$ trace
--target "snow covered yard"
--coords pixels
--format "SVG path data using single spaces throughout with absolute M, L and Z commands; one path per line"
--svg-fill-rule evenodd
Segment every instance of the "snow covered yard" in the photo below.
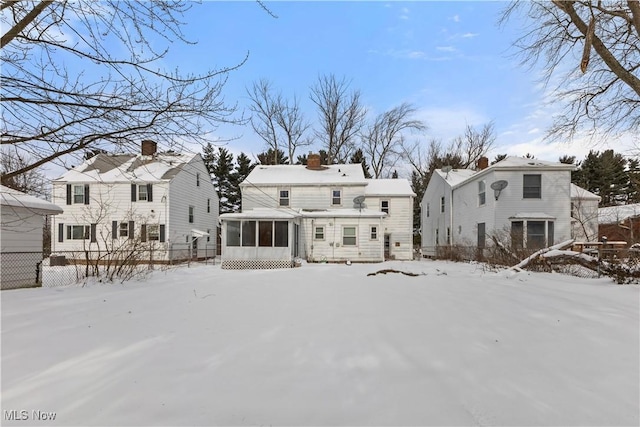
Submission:
M 225 271 L 217 265 L 183 267 L 167 272 L 157 271 L 145 281 L 120 284 L 4 291 L 1 295 L 2 395 L 3 425 L 526 425 L 638 425 L 640 421 L 640 289 L 637 285 L 617 286 L 607 279 L 581 279 L 557 274 L 490 272 L 479 265 L 428 261 L 349 265 L 314 264 L 291 270 Z M 422 274 L 416 277 L 397 274 L 366 276 L 387 267 Z M 35 421 L 33 411 L 56 412 L 54 421 Z M 25 410 L 28 421 L 7 420 L 22 415 Z

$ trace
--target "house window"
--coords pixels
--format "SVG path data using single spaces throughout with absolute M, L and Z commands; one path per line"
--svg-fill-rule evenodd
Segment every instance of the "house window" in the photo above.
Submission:
M 240 246 L 240 235 L 241 237 L 240 231 L 241 229 L 239 221 L 227 221 L 226 240 L 226 245 L 230 247 L 235 247 Z
M 545 221 L 527 221 L 527 248 L 534 249 L 539 249 L 545 247 Z
M 346 226 L 344 227 L 343 228 L 343 245 L 346 246 L 356 246 L 357 241 L 356 238 L 356 227 L 354 226 Z
M 523 198 L 534 198 L 541 199 L 541 175 L 529 175 L 525 174 L 523 177 Z
M 274 247 L 288 247 L 288 221 L 275 221 L 274 224 L 275 235 L 274 238 Z
M 439 245 L 439 229 L 436 229 L 435 232 L 435 245 Z
M 273 231 L 273 223 L 270 221 L 259 221 L 259 247 L 272 247 Z
M 279 191 L 279 206 L 281 206 L 285 207 L 290 205 L 289 192 L 289 190 L 283 189 Z
M 339 189 L 333 189 L 332 192 L 332 205 L 341 205 L 341 190 Z
M 124 221 L 121 221 L 119 225 L 119 231 L 118 233 L 119 237 L 128 237 L 129 233 L 129 226 L 128 222 Z
M 373 240 L 378 240 L 378 227 L 376 226 L 371 226 L 370 229 L 370 239 Z
M 485 223 L 478 223 L 477 230 L 477 246 L 480 250 L 485 248 L 486 236 L 485 227 Z
M 381 211 L 386 213 L 389 214 L 389 201 L 387 200 L 382 200 L 381 203 Z
M 547 224 L 547 246 L 550 246 L 554 244 L 554 222 L 552 221 L 548 221 Z
M 314 240 L 324 240 L 324 226 L 316 226 L 314 229 Z
M 159 225 L 155 224 L 150 224 L 145 228 L 147 228 L 147 232 L 148 240 L 151 241 L 156 241 L 160 240 Z
M 211 199 L 208 198 L 207 201 L 207 213 L 210 213 L 211 211 Z
M 90 226 L 80 225 L 68 225 L 67 228 L 67 240 L 85 240 L 90 238 Z
M 196 173 L 196 186 L 200 186 L 200 173 Z
M 143 185 L 138 185 L 138 200 L 140 201 L 144 201 L 148 200 L 147 184 Z
M 256 221 L 242 221 L 242 247 L 256 247 Z
M 518 249 L 519 248 L 523 248 L 524 239 L 523 237 L 524 229 L 524 225 L 523 221 L 513 221 L 511 224 L 511 244 L 512 248 Z
M 85 186 L 83 185 L 73 185 L 73 203 L 76 204 L 83 204 L 85 203 L 85 199 L 84 192 Z
M 478 202 L 479 206 L 485 205 L 486 201 L 486 186 L 485 181 L 479 181 L 478 184 Z
M 450 227 L 447 227 L 447 245 L 450 245 L 451 243 L 451 234 Z
M 443 196 L 440 201 L 440 209 L 441 213 L 444 213 L 445 211 L 445 197 Z
M 194 223 L 194 206 L 189 206 L 188 217 L 188 222 L 190 223 Z
M 426 205 L 426 216 L 429 217 L 430 217 L 430 205 L 428 202 Z

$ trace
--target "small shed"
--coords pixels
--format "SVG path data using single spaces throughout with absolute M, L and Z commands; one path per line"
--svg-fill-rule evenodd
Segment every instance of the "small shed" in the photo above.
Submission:
M 610 241 L 626 241 L 629 245 L 640 241 L 640 203 L 605 207 L 599 209 L 599 239 L 605 237 Z
M 1 223 L 0 246 L 0 290 L 39 286 L 41 279 L 39 275 L 39 267 L 43 259 L 43 236 L 44 216 L 62 213 L 62 209 L 55 204 L 4 186 L 0 186 L 0 213 Z

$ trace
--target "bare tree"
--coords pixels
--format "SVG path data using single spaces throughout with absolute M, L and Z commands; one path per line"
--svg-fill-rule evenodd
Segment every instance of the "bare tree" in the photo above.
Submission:
M 275 154 L 279 149 L 279 143 L 277 117 L 281 108 L 281 96 L 274 94 L 271 82 L 265 79 L 262 79 L 253 83 L 250 89 L 246 89 L 251 102 L 249 108 L 252 113 L 250 120 L 251 125 L 255 133 L 266 143 L 267 147 L 272 149 Z M 278 159 L 274 158 L 274 164 L 278 164 Z
M 175 42 L 190 43 L 183 35 L 181 17 L 193 5 L 187 1 L 163 2 L 68 0 L 2 1 L 0 18 L 5 31 L 1 41 L 2 80 L 1 93 L 2 120 L 0 141 L 3 146 L 11 146 L 24 158 L 30 157 L 30 163 L 5 173 L 2 179 L 10 179 L 49 162 L 63 163 L 67 155 L 95 148 L 108 148 L 112 151 L 124 151 L 142 138 L 155 138 L 164 142 L 206 142 L 207 134 L 222 122 L 234 121 L 235 106 L 226 105 L 221 93 L 228 73 L 245 61 L 241 59 L 236 67 L 211 70 L 201 75 L 181 74 L 178 70 L 166 71 L 158 67 L 167 56 L 169 45 Z
M 416 110 L 413 106 L 407 103 L 403 104 L 381 114 L 376 117 L 372 124 L 366 127 L 362 135 L 362 148 L 364 153 L 369 159 L 374 178 L 381 178 L 384 174 L 388 174 L 395 166 L 398 160 L 402 159 L 403 133 L 407 131 L 422 131 L 426 129 L 425 125 L 421 120 L 410 119 Z
M 12 149 L 14 147 L 3 148 L 0 154 L 0 173 L 2 177 L 2 184 L 10 188 L 49 200 L 48 182 L 47 178 L 37 169 L 31 169 L 26 172 L 19 175 L 14 175 L 7 179 L 3 178 L 5 174 L 11 171 L 23 169 L 33 161 L 30 158 L 21 156 L 20 153 Z
M 288 148 L 289 158 L 289 164 L 293 164 L 296 149 L 302 147 L 312 145 L 312 139 L 304 137 L 311 124 L 306 121 L 303 113 L 300 108 L 298 99 L 294 96 L 293 100 L 290 103 L 281 99 L 280 104 L 280 108 L 276 117 L 276 121 L 280 128 L 284 136 Z
M 556 76 L 558 81 L 554 93 L 554 101 L 560 100 L 564 106 L 564 112 L 558 116 L 548 134 L 553 137 L 572 136 L 584 130 L 608 134 L 628 132 L 635 134 L 640 130 L 640 45 L 640 4 L 638 0 L 598 1 L 554 1 L 513 2 L 503 13 L 501 23 L 507 22 L 516 12 L 523 12 L 530 23 L 523 36 L 514 42 L 524 64 L 533 65 L 541 61 L 544 66 L 543 80 L 547 85 Z
M 483 125 L 481 130 L 477 130 L 472 126 L 467 124 L 463 135 L 454 139 L 448 151 L 459 155 L 463 162 L 463 167 L 467 167 L 475 165 L 478 160 L 489 152 L 493 147 L 496 139 L 493 121 Z
M 338 80 L 334 74 L 318 76 L 318 80 L 311 88 L 310 98 L 317 105 L 319 112 L 319 129 L 316 129 L 316 135 L 321 141 L 328 154 L 328 164 L 347 162 L 355 145 L 358 133 L 362 126 L 367 111 L 361 103 L 359 91 L 349 91 L 349 82 L 344 78 Z

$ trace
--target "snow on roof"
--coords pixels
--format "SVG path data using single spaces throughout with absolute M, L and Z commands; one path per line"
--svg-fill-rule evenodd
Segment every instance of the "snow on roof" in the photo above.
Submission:
M 259 165 L 254 168 L 241 185 L 258 185 L 263 184 L 294 185 L 317 184 L 332 184 L 343 185 L 366 184 L 366 181 L 361 164 L 340 164 L 323 166 L 321 170 L 312 170 L 303 165 Z
M 198 154 L 159 153 L 152 156 L 148 156 L 128 154 L 99 154 L 87 160 L 80 165 L 68 171 L 53 181 L 72 182 L 86 182 L 90 181 L 113 182 L 119 182 L 142 181 L 147 182 L 171 180 L 182 168 Z
M 633 204 L 614 206 L 609 207 L 599 208 L 598 213 L 598 220 L 600 224 L 616 224 L 627 219 L 627 218 L 640 216 L 640 203 Z
M 572 198 L 576 198 L 586 200 L 595 200 L 600 201 L 601 197 L 587 190 L 572 183 L 570 193 Z
M 434 172 L 443 178 L 452 188 L 464 182 L 470 178 L 478 172 L 470 169 L 454 169 L 448 172 L 445 172 L 440 169 L 438 169 Z
M 515 168 L 523 168 L 527 169 L 534 168 L 548 168 L 568 170 L 574 170 L 577 166 L 570 164 L 533 159 L 522 157 L 508 157 L 492 165 L 486 169 Z
M 386 216 L 386 213 L 377 210 L 367 209 L 329 209 L 325 210 L 302 210 L 301 212 L 302 216 L 312 218 L 340 218 L 347 217 L 351 218 L 364 217 L 382 217 Z
M 412 190 L 409 181 L 405 179 L 367 179 L 367 185 L 365 188 L 365 195 L 368 196 L 417 196 Z
M 246 210 L 240 213 L 227 213 L 219 215 L 221 220 L 246 219 L 289 219 L 296 218 L 300 216 L 299 212 L 293 209 L 256 208 L 255 208 L 253 209 Z
M 517 213 L 509 218 L 510 219 L 555 219 L 555 217 L 545 213 L 535 212 L 519 212 L 521 213 Z
M 1 185 L 0 186 L 1 194 L 0 201 L 0 205 L 4 206 L 25 208 L 41 214 L 58 214 L 63 212 L 63 209 L 56 205 L 47 201 Z

